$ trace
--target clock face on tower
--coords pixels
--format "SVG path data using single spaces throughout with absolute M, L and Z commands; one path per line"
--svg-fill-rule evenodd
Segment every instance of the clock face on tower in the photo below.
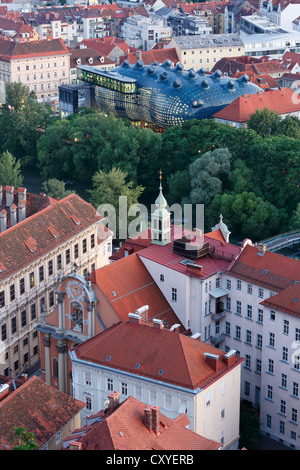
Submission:
M 67 284 L 66 289 L 66 290 L 68 297 L 74 300 L 79 300 L 83 301 L 85 297 L 85 294 L 83 286 L 77 281 L 71 281 Z

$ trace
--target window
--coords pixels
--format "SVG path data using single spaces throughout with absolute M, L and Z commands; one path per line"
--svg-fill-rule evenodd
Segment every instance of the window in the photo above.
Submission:
M 95 236 L 93 233 L 91 236 L 91 249 L 95 247 Z
M 59 430 L 56 434 L 56 444 L 59 444 L 61 441 L 61 433 Z
M 287 375 L 283 373 L 281 375 L 281 387 L 283 388 L 287 388 Z
M 225 417 L 225 407 L 222 407 L 221 412 L 221 419 L 224 419 Z
M 284 434 L 285 432 L 285 422 L 284 422 L 280 420 L 279 423 L 279 432 L 280 434 Z
M 17 330 L 16 317 L 13 317 L 11 321 L 11 332 L 12 334 L 16 333 Z
M 21 312 L 21 325 L 22 327 L 26 326 L 27 322 L 27 319 L 26 310 L 25 310 Z
M 231 290 L 231 280 L 228 280 L 227 278 L 226 282 L 226 286 L 227 290 Z
M 70 249 L 67 249 L 65 254 L 66 256 L 66 264 L 69 264 L 70 262 Z
M 113 379 L 109 378 L 107 378 L 107 390 L 109 391 L 113 391 Z
M 172 395 L 170 395 L 166 394 L 165 397 L 165 408 L 171 410 L 172 410 Z
M 85 372 L 85 385 L 91 386 L 91 373 L 89 372 Z
M 0 308 L 5 306 L 5 295 L 4 291 L 1 291 L 0 294 Z
M 177 290 L 176 288 L 172 288 L 172 301 L 176 302 L 177 300 Z
M 292 384 L 292 396 L 297 397 L 299 396 L 299 387 L 298 383 L 294 382 Z
M 210 390 L 206 392 L 205 398 L 205 402 L 206 406 L 209 406 L 211 403 L 211 392 Z
M 262 348 L 262 336 L 261 334 L 257 334 L 257 342 L 256 346 L 259 348 Z
M 33 288 L 34 286 L 34 272 L 32 272 L 31 274 L 30 272 L 29 278 L 29 282 L 30 288 Z
M 271 332 L 269 334 L 269 346 L 271 347 L 275 347 L 275 334 Z
M 85 238 L 82 242 L 82 249 L 83 253 L 86 253 L 87 251 L 87 241 Z
M 53 273 L 53 261 L 51 260 L 49 261 L 48 262 L 48 274 L 50 277 Z
M 283 334 L 288 335 L 289 333 L 289 321 L 287 320 L 283 320 Z
M 62 257 L 60 253 L 58 256 L 57 254 L 57 268 L 59 271 L 62 267 Z
M 25 279 L 23 278 L 21 279 L 20 280 L 20 295 L 24 294 L 25 292 Z
M 5 341 L 7 338 L 7 333 L 6 324 L 3 324 L 1 327 L 1 337 L 2 341 Z
M 239 315 L 241 315 L 242 307 L 242 305 L 240 301 L 237 301 L 236 304 L 236 313 Z
M 35 303 L 31 305 L 31 318 L 33 321 L 36 317 L 36 305 Z
M 288 362 L 288 348 L 283 346 L 282 349 L 282 361 L 287 362 Z
M 266 417 L 266 427 L 270 429 L 272 426 L 272 416 L 267 414 Z
M 45 267 L 41 266 L 39 268 L 39 282 L 42 282 L 44 279 L 44 268 Z
M 141 401 L 142 399 L 142 390 L 140 386 L 135 386 L 135 398 L 136 398 Z
M 263 288 L 259 288 L 258 291 L 258 296 L 259 298 L 263 298 L 264 294 L 264 292 Z
M 271 385 L 267 385 L 267 399 L 272 400 L 273 398 L 273 387 Z
M 164 276 L 162 273 L 160 276 L 160 282 L 164 282 Z
M 51 308 L 54 304 L 54 291 L 51 291 L 49 294 L 49 305 Z
M 220 278 L 218 278 L 220 277 L 216 278 L 216 288 L 220 287 Z
M 236 286 L 237 290 L 241 290 L 242 285 L 241 280 L 237 280 L 236 282 Z
M 298 419 L 298 413 L 297 409 L 293 408 L 291 410 L 291 420 L 293 423 L 297 423 Z
M 92 408 L 92 402 L 91 397 L 87 396 L 85 398 L 86 408 L 87 410 L 91 410 Z
M 251 356 L 247 354 L 245 356 L 245 368 L 246 368 L 250 369 L 251 367 Z
M 268 359 L 268 372 L 272 374 L 274 373 L 274 360 L 272 359 Z
M 252 319 L 252 307 L 251 305 L 247 305 L 247 317 L 248 319 Z
M 271 321 L 275 321 L 275 311 L 271 310 L 270 315 L 270 319 Z
M 127 383 L 122 382 L 121 387 L 121 391 L 123 396 L 127 396 L 128 392 L 128 387 Z
M 246 330 L 246 343 L 251 344 L 252 340 L 252 332 L 250 330 Z
M 230 322 L 226 321 L 225 324 L 225 333 L 228 335 L 230 335 Z
M 235 338 L 240 340 L 241 338 L 241 327 L 237 325 L 236 324 L 235 334 Z
M 10 301 L 16 300 L 15 299 L 15 286 L 13 283 L 10 287 Z
M 78 250 L 78 244 L 75 244 L 74 249 L 74 259 L 78 258 L 79 255 Z
M 261 373 L 262 367 L 262 363 L 261 359 L 256 359 L 256 371 L 257 373 Z
M 258 309 L 258 321 L 259 323 L 263 323 L 263 311 L 262 309 Z
M 231 311 L 231 298 L 227 296 L 226 299 L 226 309 L 230 311 Z
M 252 294 L 253 290 L 253 288 L 252 284 L 248 284 L 247 287 L 247 292 L 248 294 Z
M 156 405 L 157 399 L 157 394 L 155 390 L 150 390 L 149 393 L 149 404 L 152 405 Z
M 300 330 L 299 328 L 295 328 L 295 340 L 296 342 L 300 342 Z
M 244 394 L 248 396 L 250 395 L 250 383 L 247 381 L 245 381 L 244 386 Z

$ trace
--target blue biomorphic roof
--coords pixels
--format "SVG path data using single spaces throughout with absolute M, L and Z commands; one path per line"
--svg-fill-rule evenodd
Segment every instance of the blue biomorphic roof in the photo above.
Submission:
M 218 70 L 212 74 L 206 74 L 203 68 L 197 71 L 193 69 L 185 70 L 180 62 L 173 69 L 171 61 L 167 60 L 161 65 L 154 63 L 148 66 L 144 65 L 143 61 L 139 60 L 132 66 L 126 59 L 121 66 L 109 71 L 106 77 L 123 77 L 135 85 L 135 89 L 123 94 L 122 91 L 96 85 L 95 95 L 99 109 L 111 112 L 120 117 L 125 117 L 133 121 L 143 121 L 164 128 L 182 124 L 185 120 L 211 118 L 217 112 L 239 97 L 246 94 L 250 95 L 262 91 L 260 87 L 250 82 L 247 74 L 237 80 L 223 75 Z M 97 71 L 93 73 L 98 73 L 103 76 L 107 72 Z M 82 65 L 82 69 L 87 68 Z

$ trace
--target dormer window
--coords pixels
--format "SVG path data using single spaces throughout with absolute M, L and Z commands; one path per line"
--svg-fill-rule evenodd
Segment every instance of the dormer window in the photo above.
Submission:
M 88 57 L 88 61 L 91 65 L 93 63 L 93 59 L 91 56 L 89 59 Z
M 76 60 L 77 65 L 80 65 L 81 64 L 81 60 L 82 59 L 78 58 Z

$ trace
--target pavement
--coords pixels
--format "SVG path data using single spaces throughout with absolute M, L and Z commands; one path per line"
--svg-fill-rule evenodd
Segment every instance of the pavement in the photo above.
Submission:
M 290 450 L 288 451 L 293 450 L 293 449 L 267 436 L 263 436 L 258 446 L 257 445 L 257 450 Z

